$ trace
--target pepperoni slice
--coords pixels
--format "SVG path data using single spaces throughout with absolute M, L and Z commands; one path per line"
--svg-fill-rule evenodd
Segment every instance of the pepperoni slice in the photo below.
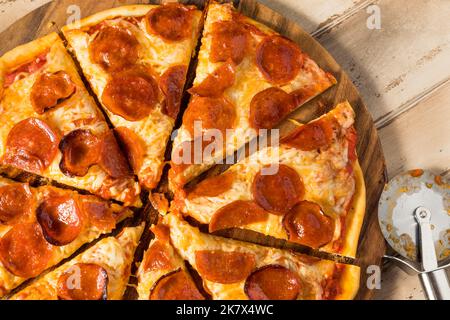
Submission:
M 100 150 L 101 144 L 98 138 L 88 130 L 79 129 L 71 132 L 62 139 L 59 145 L 59 148 L 62 154 L 60 165 L 61 171 L 66 175 L 71 177 L 76 176 L 82 177 L 86 175 L 91 166 L 97 164 L 100 160 Z
M 152 289 L 149 298 L 151 300 L 205 300 L 205 299 L 187 273 L 183 270 L 178 270 L 164 276 L 160 278 Z
M 259 269 L 252 273 L 247 279 L 244 287 L 244 291 L 251 300 L 296 300 L 301 290 L 300 280 L 297 274 L 290 270 L 280 265 L 270 265 Z
M 107 109 L 116 115 L 118 115 L 129 121 L 138 121 L 147 117 L 154 109 L 158 101 L 159 90 L 156 82 L 150 74 L 140 69 L 132 69 L 113 74 L 106 86 L 102 95 L 102 100 Z
M 135 173 L 139 172 L 142 165 L 145 153 L 146 148 L 144 143 L 140 137 L 133 131 L 125 127 L 119 127 L 114 129 L 118 139 L 124 151 L 128 158 L 128 160 L 132 168 Z
M 302 201 L 297 205 L 284 217 L 283 224 L 288 234 L 290 242 L 293 242 L 309 246 L 313 248 L 318 248 L 332 241 L 335 227 L 333 219 L 325 215 L 319 205 L 315 203 L 307 201 Z
M 33 201 L 33 195 L 28 185 L 26 184 L 16 184 L 0 186 L 0 223 L 8 224 L 12 224 L 28 214 Z
M 3 161 L 6 164 L 11 165 L 23 170 L 39 174 L 49 167 L 58 152 L 58 138 L 54 131 L 43 121 L 36 118 L 28 118 L 16 124 L 11 130 L 8 135 L 6 143 L 6 152 Z
M 30 94 L 31 103 L 34 109 L 38 114 L 42 114 L 46 111 L 56 106 L 64 99 L 66 99 L 73 95 L 76 89 L 76 87 L 67 73 L 63 71 L 59 71 L 55 73 L 42 73 L 35 82 L 31 90 L 31 96 Z
M 109 72 L 122 70 L 135 64 L 138 59 L 138 50 L 139 44 L 137 39 L 129 30 L 115 26 L 107 26 L 103 25 L 89 47 L 89 52 L 91 60 L 95 63 L 100 65 L 104 69 Z
M 234 182 L 236 176 L 234 172 L 227 172 L 217 176 L 210 177 L 204 180 L 199 183 L 190 191 L 188 196 L 190 200 L 199 197 L 215 197 L 231 189 Z
M 275 87 L 271 87 L 260 92 L 254 96 L 250 104 L 250 125 L 256 129 L 271 129 L 275 126 L 287 115 L 295 108 L 292 97 L 282 89 Z
M 214 214 L 209 225 L 209 232 L 248 225 L 253 223 L 266 221 L 268 218 L 268 212 L 263 209 L 252 201 L 247 201 L 237 200 L 221 208 L 217 211 Z
M 299 127 L 293 132 L 285 138 L 282 139 L 282 143 L 288 146 L 296 148 L 305 151 L 310 151 L 318 149 L 324 147 L 328 146 L 332 141 L 334 135 L 334 131 L 335 121 L 323 118 Z
M 192 28 L 191 29 L 192 12 L 190 8 L 179 4 L 170 3 L 157 7 L 149 12 L 146 17 L 149 28 L 151 33 L 156 34 L 163 38 L 164 40 L 173 41 L 180 41 L 190 37 Z
M 100 164 L 103 169 L 108 173 L 108 175 L 115 179 L 129 177 L 131 174 L 129 166 L 127 160 L 120 149 L 114 134 L 114 130 L 108 130 L 104 135 L 101 140 L 101 157 Z
M 24 278 L 30 278 L 38 275 L 46 269 L 48 261 L 52 258 L 52 246 L 47 242 L 43 236 L 41 227 L 36 223 L 15 224 L 0 240 L 0 260 L 5 268 L 16 276 Z
M 146 254 L 146 258 L 144 262 L 144 271 L 164 270 L 171 269 L 172 265 L 170 257 L 171 257 L 171 253 L 167 250 L 167 246 L 164 242 L 160 240 L 156 240 L 156 241 L 152 243 Z
M 229 252 L 217 250 L 210 251 L 195 251 L 195 262 L 199 273 L 203 278 L 213 282 L 227 284 L 239 282 L 247 278 L 250 273 L 252 272 L 256 265 L 255 255 L 250 253 L 238 252 Z
M 170 241 L 170 228 L 165 225 L 159 224 L 151 226 L 151 230 L 154 234 L 156 239 L 166 242 Z
M 210 52 L 210 58 L 212 62 L 224 62 L 230 59 L 237 65 L 241 63 L 247 53 L 247 49 L 249 45 L 250 39 L 248 31 L 240 24 L 234 21 L 220 21 L 214 23 L 212 26 L 212 36 Z
M 77 238 L 81 231 L 82 227 L 82 219 L 79 207 L 74 199 L 69 196 L 51 196 L 38 206 L 36 213 L 37 219 L 42 228 L 45 239 L 50 243 L 56 246 L 61 246 L 69 244 Z
M 302 200 L 305 192 L 305 188 L 301 179 L 297 172 L 293 169 L 283 164 L 279 164 L 279 168 L 277 174 L 267 175 L 263 175 L 262 171 L 258 172 L 254 179 L 252 188 L 254 200 L 264 209 L 274 214 L 281 215 L 286 213 L 297 203 Z
M 107 202 L 101 201 L 83 201 L 83 207 L 84 211 L 92 224 L 93 225 L 102 230 L 111 230 L 115 227 L 116 221 L 112 210 Z
M 189 105 L 183 117 L 183 123 L 189 132 L 194 136 L 194 121 L 201 121 L 201 126 L 202 130 L 217 129 L 224 133 L 226 129 L 233 129 L 236 119 L 236 111 L 233 104 L 223 97 L 214 98 L 194 96 Z
M 281 85 L 288 83 L 296 77 L 302 67 L 304 62 L 301 50 L 291 41 L 280 36 L 268 36 L 258 46 L 256 52 L 256 65 L 265 78 L 270 82 L 274 84 Z
M 223 92 L 234 84 L 235 80 L 235 67 L 234 63 L 227 62 L 219 67 L 212 73 L 207 76 L 201 83 L 195 86 L 189 90 L 189 93 L 194 94 L 205 97 L 216 97 L 221 96 Z
M 185 65 L 171 66 L 160 78 L 160 87 L 166 98 L 166 101 L 163 108 L 163 112 L 174 119 L 176 119 L 178 115 L 185 82 L 186 78 L 187 71 L 187 67 Z
M 290 94 L 293 98 L 294 102 L 296 106 L 299 106 L 303 104 L 318 93 L 318 90 L 315 85 L 307 85 L 305 86 L 290 93 Z
M 66 300 L 107 300 L 108 273 L 104 268 L 96 264 L 88 263 L 78 263 L 73 265 L 64 273 L 59 278 L 57 284 L 57 294 L 59 299 Z

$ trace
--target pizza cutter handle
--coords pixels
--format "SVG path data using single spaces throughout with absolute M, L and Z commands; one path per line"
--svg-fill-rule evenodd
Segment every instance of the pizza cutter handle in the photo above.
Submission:
M 427 299 L 430 300 L 437 300 L 437 298 L 435 294 L 433 289 L 433 285 L 430 277 L 428 273 L 420 273 L 419 276 L 420 281 L 422 285 L 422 287 Z
M 425 292 L 430 300 L 450 300 L 450 287 L 446 272 L 444 269 L 436 270 L 438 268 L 438 264 L 430 225 L 431 211 L 423 207 L 418 207 L 415 211 L 415 217 L 418 223 L 420 238 L 420 248 L 423 268 L 425 272 L 420 274 L 420 278 Z
M 423 273 L 419 276 L 421 276 L 422 285 L 424 282 L 423 278 L 427 275 L 428 280 L 431 285 L 432 295 L 436 298 L 431 300 L 450 300 L 450 290 L 449 281 L 445 269 L 439 269 L 441 270 L 434 271 L 427 273 Z M 426 292 L 428 296 L 428 290 L 425 285 L 423 286 Z

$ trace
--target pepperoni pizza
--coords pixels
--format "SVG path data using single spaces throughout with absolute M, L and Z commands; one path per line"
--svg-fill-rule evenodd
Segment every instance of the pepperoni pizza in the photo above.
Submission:
M 116 8 L 96 14 L 72 25 L 65 26 L 62 30 L 83 71 L 111 121 L 126 151 L 131 164 L 142 186 L 149 189 L 155 188 L 159 182 L 163 168 L 166 145 L 173 129 L 179 110 L 189 63 L 197 42 L 201 13 L 196 7 L 177 4 L 159 5 L 138 5 Z
M 126 158 L 121 151 L 113 133 L 109 129 L 106 121 L 82 82 L 74 64 L 62 41 L 55 32 L 49 35 L 14 49 L 0 58 L 0 154 L 0 170 L 9 175 L 14 168 L 39 175 L 62 184 L 86 190 L 107 199 L 113 199 L 130 204 L 138 204 L 139 185 L 135 182 L 128 165 Z
M 68 257 L 84 244 L 92 241 L 101 235 L 112 231 L 118 222 L 133 215 L 132 211 L 116 204 L 109 203 L 94 196 L 86 195 L 81 195 L 76 192 L 48 186 L 33 188 L 26 184 L 14 182 L 8 179 L 0 178 L 0 298 L 26 280 L 34 277 Z
M 207 178 L 191 189 L 177 194 L 178 199 L 173 205 L 182 212 L 209 226 L 209 232 L 235 227 L 247 229 L 315 248 L 354 257 L 356 253 L 359 234 L 365 211 L 365 187 L 355 150 L 356 134 L 353 127 L 354 113 L 349 103 L 342 103 L 327 114 L 305 125 L 301 125 L 288 136 L 282 140 L 279 146 L 273 146 L 260 150 L 234 165 L 221 175 Z M 273 172 L 264 173 L 264 169 L 269 170 L 272 166 Z
M 169 184 L 176 193 L 177 186 L 181 186 L 228 155 L 232 155 L 235 151 L 257 135 L 257 130 L 274 128 L 292 111 L 336 83 L 335 77 L 322 70 L 315 62 L 292 41 L 283 37 L 267 27 L 236 12 L 231 3 L 221 4 L 212 2 L 209 6 L 203 32 L 202 43 L 199 53 L 194 85 L 189 91 L 192 95 L 191 100 L 183 117 L 183 123 L 174 142 Z M 212 152 L 187 159 L 186 153 L 195 149 L 196 142 L 205 149 L 209 148 Z M 223 138 L 209 136 L 206 132 L 212 129 L 219 130 Z M 202 126 L 196 129 L 196 123 Z
M 121 300 L 128 283 L 135 250 L 138 245 L 141 234 L 143 230 L 143 225 L 138 227 L 130 227 L 126 228 L 116 237 L 109 237 L 101 240 L 83 253 L 37 280 L 29 286 L 15 294 L 10 298 L 13 300 Z
M 318 259 L 284 250 L 271 248 L 218 237 L 201 233 L 197 228 L 193 227 L 175 215 L 169 214 L 164 217 L 158 231 L 166 229 L 164 238 L 158 237 L 151 245 L 147 253 L 147 258 L 140 270 L 145 272 L 139 275 L 140 298 L 151 299 L 205 299 L 195 285 L 184 267 L 181 258 L 187 261 L 198 273 L 202 279 L 204 289 L 214 300 L 288 300 L 307 299 L 311 300 L 332 299 L 352 299 L 357 292 L 360 272 L 359 267 Z
M 196 72 L 190 100 L 172 149 L 169 186 L 175 195 L 171 205 L 160 193 L 151 194 L 150 201 L 162 211 L 170 211 L 152 230 L 155 235 L 137 271 L 139 299 L 352 299 L 359 286 L 359 267 L 205 234 L 181 219 L 181 214 L 208 225 L 210 232 L 231 228 L 247 229 L 331 253 L 354 257 L 365 208 L 364 180 L 357 159 L 353 109 L 347 102 L 340 104 L 327 114 L 306 124 L 301 124 L 277 145 L 272 145 L 253 153 L 221 174 L 186 187 L 188 182 L 228 156 L 265 130 L 275 128 L 295 109 L 335 84 L 337 79 L 321 68 L 293 42 L 261 24 L 236 12 L 231 5 L 208 1 Z M 107 10 L 62 28 L 63 35 L 114 129 L 110 129 L 104 115 L 86 88 L 61 38 L 54 33 L 8 52 L 0 61 L 0 173 L 12 176 L 26 172 L 94 195 L 48 186 L 34 187 L 0 177 L 0 297 L 9 293 L 26 280 L 38 276 L 71 255 L 84 244 L 112 231 L 118 222 L 132 215 L 132 211 L 109 200 L 140 206 L 140 188 L 155 189 L 161 178 L 168 141 L 179 115 L 187 74 L 203 25 L 202 12 L 194 6 L 172 3 L 161 5 L 133 5 Z M 126 286 L 135 251 L 143 226 L 124 229 L 120 236 L 103 239 L 83 253 L 36 280 L 14 295 L 13 299 L 121 299 Z M 188 163 L 177 161 L 199 147 L 203 151 L 211 151 L 209 157 L 198 160 L 195 153 Z M 220 136 L 209 135 L 212 128 Z

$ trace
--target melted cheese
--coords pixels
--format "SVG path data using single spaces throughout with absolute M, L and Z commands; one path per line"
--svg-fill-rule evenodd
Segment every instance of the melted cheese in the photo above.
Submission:
M 162 112 L 160 103 L 158 104 L 152 113 L 145 119 L 138 121 L 129 121 L 111 112 L 103 105 L 105 111 L 115 127 L 127 127 L 139 136 L 145 145 L 145 152 L 142 166 L 137 174 L 141 182 L 150 181 L 154 188 L 160 179 L 164 162 L 164 156 L 167 143 L 175 123 L 173 119 Z M 148 65 L 160 76 L 169 68 L 174 65 L 189 65 L 191 56 L 195 48 L 201 13 L 197 10 L 193 16 L 192 31 L 191 38 L 176 42 L 166 42 L 156 35 L 148 33 L 145 19 L 141 20 L 137 26 L 119 18 L 107 20 L 108 25 L 125 25 L 135 36 L 140 44 L 139 57 L 138 63 Z M 100 66 L 92 62 L 89 55 L 89 45 L 98 33 L 90 35 L 78 28 L 72 30 L 71 26 L 62 29 L 95 93 L 100 99 L 107 84 L 109 76 Z M 130 10 L 122 16 L 140 16 L 145 15 L 143 6 L 134 11 Z M 149 10 L 157 6 L 144 6 Z M 95 14 L 91 19 L 95 19 Z
M 181 211 L 202 223 L 209 224 L 215 212 L 226 205 L 237 200 L 253 200 L 252 187 L 253 181 L 257 173 L 264 167 L 275 164 L 284 164 L 294 169 L 300 176 L 305 187 L 305 199 L 319 204 L 328 216 L 335 218 L 335 228 L 333 240 L 341 239 L 341 225 L 339 217 L 345 216 L 347 207 L 355 192 L 355 176 L 347 171 L 348 157 L 348 143 L 345 138 L 337 139 L 325 150 L 304 151 L 294 148 L 289 148 L 285 146 L 268 147 L 258 151 L 229 168 L 226 172 L 233 172 L 235 177 L 231 189 L 215 197 L 200 197 L 189 199 L 184 199 L 184 206 Z M 283 216 L 269 214 L 268 220 L 243 226 L 243 228 L 255 231 L 282 239 L 289 239 L 283 225 Z M 339 105 L 332 111 L 323 117 L 334 116 L 338 122 L 343 131 L 347 129 L 353 125 L 354 113 L 351 107 L 347 102 Z M 333 251 L 332 242 L 322 250 Z
M 79 263 L 89 263 L 96 264 L 102 267 L 107 271 L 108 279 L 107 296 L 108 300 L 121 300 L 129 280 L 131 265 L 138 242 L 143 230 L 143 224 L 142 226 L 131 228 L 125 228 L 117 238 L 111 237 L 103 239 L 86 251 L 43 277 L 26 288 L 20 291 L 11 297 L 12 300 L 57 300 L 57 286 L 59 277 L 73 265 Z

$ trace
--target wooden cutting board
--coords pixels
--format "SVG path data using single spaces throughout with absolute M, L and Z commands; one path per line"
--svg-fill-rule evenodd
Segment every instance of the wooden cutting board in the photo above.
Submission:
M 367 200 L 366 213 L 359 242 L 357 259 L 349 262 L 359 265 L 361 269 L 361 285 L 356 299 L 370 299 L 374 293 L 366 286 L 367 276 L 367 267 L 371 265 L 380 265 L 382 257 L 385 251 L 385 243 L 379 228 L 377 218 L 377 207 L 379 198 L 387 178 L 384 158 L 379 139 L 373 121 L 358 92 L 346 74 L 326 50 L 299 26 L 291 22 L 276 12 L 260 4 L 255 0 L 233 1 L 238 10 L 247 16 L 265 24 L 285 36 L 293 40 L 324 69 L 332 73 L 338 79 L 338 84 L 310 102 L 292 115 L 292 118 L 302 121 L 307 121 L 324 113 L 340 102 L 348 100 L 356 112 L 356 127 L 359 139 L 357 149 L 361 166 L 364 174 L 367 193 Z M 68 23 L 73 15 L 79 13 L 84 17 L 109 8 L 128 4 L 151 3 L 158 3 L 166 1 L 101 0 L 59 0 L 50 3 L 32 12 L 15 23 L 0 35 L 1 50 L 0 55 L 17 46 L 54 31 L 58 32 L 61 27 Z M 220 235 L 258 243 L 297 250 L 303 249 L 257 234 L 240 230 L 232 230 L 220 233 Z M 155 221 L 155 213 L 148 204 L 140 216 L 148 222 Z M 140 259 L 152 235 L 147 233 L 144 237 L 135 258 Z M 206 0 L 188 0 L 179 2 L 195 4 L 203 9 Z M 281 126 L 282 135 L 293 128 L 292 123 L 288 122 Z M 131 298 L 135 295 L 128 289 L 126 297 Z

